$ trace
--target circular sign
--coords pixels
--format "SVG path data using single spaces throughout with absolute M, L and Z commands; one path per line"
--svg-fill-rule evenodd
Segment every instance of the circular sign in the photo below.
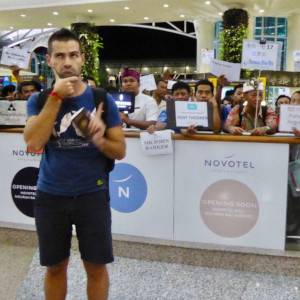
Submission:
M 247 185 L 235 180 L 221 180 L 209 186 L 204 192 L 200 201 L 200 213 L 204 222 L 210 230 L 221 237 L 232 238 L 236 238 L 247 234 L 255 225 L 258 219 L 259 211 L 259 207 L 257 199 L 253 191 Z
M 39 169 L 34 167 L 27 167 L 20 170 L 14 177 L 11 186 L 11 192 L 13 200 L 17 208 L 24 214 L 29 217 L 34 217 L 33 208 L 33 202 L 35 198 L 36 194 L 36 187 Z
M 110 190 L 111 207 L 119 212 L 128 213 L 135 211 L 141 207 L 144 203 L 146 199 L 147 195 L 147 184 L 145 179 L 143 175 L 137 168 L 132 165 L 125 163 L 118 163 L 110 174 L 109 184 Z

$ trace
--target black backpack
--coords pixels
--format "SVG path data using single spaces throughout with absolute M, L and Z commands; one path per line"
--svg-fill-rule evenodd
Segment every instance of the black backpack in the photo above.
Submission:
M 102 119 L 105 124 L 107 124 L 107 93 L 105 89 L 99 88 L 92 88 L 93 96 L 96 109 L 97 109 L 98 105 L 103 102 L 103 108 Z M 46 102 L 48 97 L 52 91 L 52 89 L 47 89 L 42 92 L 38 95 L 37 104 L 37 108 L 41 111 Z M 107 168 L 108 172 L 112 171 L 113 167 L 114 169 L 115 160 L 105 157 L 107 161 Z M 54 139 L 56 138 L 52 135 L 50 139 Z
M 243 117 L 242 113 L 244 108 L 243 104 L 239 104 L 239 125 L 236 126 L 240 127 L 242 123 L 242 117 Z M 264 124 L 265 124 L 265 120 L 267 113 L 268 106 L 261 106 L 262 110 L 262 116 Z

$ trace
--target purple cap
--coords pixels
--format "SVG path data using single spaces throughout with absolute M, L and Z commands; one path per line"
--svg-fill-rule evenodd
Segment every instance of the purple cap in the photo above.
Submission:
M 125 68 L 124 69 L 121 75 L 122 80 L 125 77 L 132 77 L 136 79 L 138 82 L 140 79 L 140 73 L 133 69 Z

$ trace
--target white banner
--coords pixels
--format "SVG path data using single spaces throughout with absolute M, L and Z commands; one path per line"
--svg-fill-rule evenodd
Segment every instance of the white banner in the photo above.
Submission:
M 207 103 L 205 102 L 195 102 L 179 101 L 175 101 L 175 108 L 176 126 L 179 127 L 188 127 L 191 125 L 199 126 L 208 127 L 208 116 Z
M 241 64 L 237 63 L 231 63 L 219 60 L 214 59 L 211 63 L 211 73 L 218 77 L 222 75 L 226 75 L 224 76 L 230 81 L 240 81 Z
M 284 104 L 280 105 L 280 114 L 279 131 L 282 132 L 292 132 L 294 127 L 295 128 L 299 130 L 300 130 L 300 106 L 298 105 L 291 105 Z
M 285 242 L 287 182 L 289 148 L 288 144 L 241 143 L 187 141 L 175 141 L 175 185 L 174 231 L 175 240 L 224 245 L 284 250 Z
M 173 146 L 172 135 L 171 137 L 172 131 L 170 130 L 164 130 L 160 131 L 155 131 L 154 133 L 150 134 L 148 132 L 144 132 L 140 133 L 140 140 L 143 152 L 147 155 L 161 155 L 172 154 L 173 152 Z
M 280 59 L 281 55 L 282 43 L 280 42 L 273 42 L 267 41 L 263 44 L 256 40 L 243 40 L 242 63 L 242 68 L 246 69 L 255 70 L 280 70 Z
M 31 53 L 26 50 L 22 50 L 18 48 L 13 48 L 3 47 L 3 49 L 0 64 L 8 66 L 12 66 L 15 65 L 22 69 L 28 69 Z

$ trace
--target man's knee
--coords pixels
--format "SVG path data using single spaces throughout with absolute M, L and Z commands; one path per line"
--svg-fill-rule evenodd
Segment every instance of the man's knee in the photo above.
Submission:
M 67 271 L 68 263 L 68 259 L 65 260 L 57 264 L 52 266 L 48 266 L 47 269 L 47 274 L 51 276 L 58 276 L 65 275 Z
M 105 277 L 109 276 L 108 275 L 107 269 L 105 264 L 95 264 L 88 262 L 84 261 L 84 264 L 88 278 L 91 279 L 97 279 Z

